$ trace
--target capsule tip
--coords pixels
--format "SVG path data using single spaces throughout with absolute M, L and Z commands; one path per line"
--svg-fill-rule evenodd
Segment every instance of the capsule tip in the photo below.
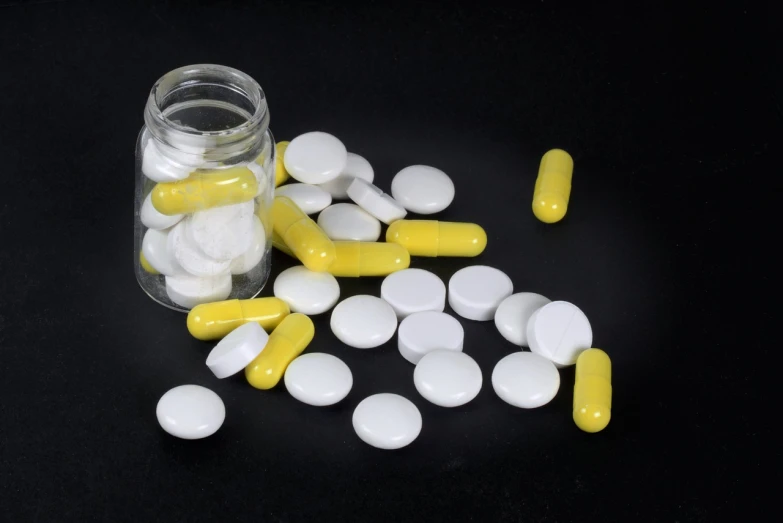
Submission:
M 194 307 L 187 315 L 187 328 L 191 335 L 197 339 L 202 340 L 208 340 L 210 339 L 203 312 L 205 303 Z
M 140 252 L 140 256 L 139 258 L 142 269 L 151 274 L 157 275 L 161 273 L 155 269 L 148 261 L 142 252 Z
M 567 208 L 567 203 L 563 197 L 559 195 L 551 193 L 536 195 L 532 205 L 532 209 L 535 216 L 541 221 L 545 223 L 555 223 L 563 219 L 566 214 Z
M 582 430 L 589 433 L 597 433 L 607 427 L 611 417 L 611 410 L 607 406 L 597 405 L 584 405 L 580 408 L 574 410 L 573 417 L 575 424 Z
M 476 224 L 471 224 L 472 228 L 471 232 L 473 249 L 471 254 L 474 256 L 478 256 L 480 254 L 485 250 L 487 243 L 487 236 L 485 230 L 480 226 Z
M 385 238 L 387 243 L 400 243 L 400 237 L 399 239 L 400 232 L 399 230 L 404 222 L 403 220 L 398 220 L 391 223 L 388 227 Z

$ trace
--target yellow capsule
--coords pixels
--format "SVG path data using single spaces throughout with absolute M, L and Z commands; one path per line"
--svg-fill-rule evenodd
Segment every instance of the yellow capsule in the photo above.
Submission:
M 295 313 L 286 317 L 272 332 L 264 349 L 245 369 L 245 375 L 247 380 L 253 387 L 264 390 L 271 389 L 280 381 L 287 367 L 296 357 L 300 355 L 313 339 L 315 331 L 313 321 L 307 316 L 300 313 Z
M 275 187 L 279 186 L 289 179 L 290 175 L 285 168 L 284 163 L 284 154 L 290 142 L 286 141 L 276 143 L 275 178 Z
M 144 270 L 149 273 L 152 274 L 156 275 L 161 274 L 151 266 L 146 258 L 143 253 L 144 252 L 140 252 L 140 264 L 143 269 Z
M 542 157 L 538 174 L 535 185 L 532 207 L 534 215 L 541 221 L 545 223 L 554 223 L 559 221 L 565 216 L 570 197 L 573 168 L 573 160 L 567 152 L 559 149 L 551 149 Z
M 194 337 L 201 340 L 213 340 L 220 339 L 239 326 L 251 322 L 258 322 L 267 332 L 273 329 L 291 312 L 288 306 L 283 300 L 273 297 L 242 300 L 235 299 L 198 305 L 189 312 L 187 318 L 187 328 Z
M 403 246 L 394 243 L 347 241 L 335 241 L 336 259 L 328 269 L 329 274 L 341 277 L 384 276 L 409 267 L 410 263 L 410 256 L 408 252 Z
M 221 206 L 249 201 L 255 197 L 258 191 L 257 181 L 252 171 L 246 167 L 233 167 L 225 170 L 194 172 L 188 178 L 175 182 L 159 183 L 153 188 L 151 199 L 154 208 L 163 214 L 167 215 L 184 214 Z
M 608 425 L 611 415 L 612 388 L 611 383 L 611 360 L 603 350 L 591 348 L 582 352 L 576 360 L 576 376 L 574 389 L 573 412 L 573 418 L 577 426 L 585 432 L 593 433 L 601 431 Z
M 273 201 L 271 212 L 273 228 L 299 260 L 311 271 L 320 272 L 325 272 L 335 259 L 335 248 L 332 241 L 313 220 L 308 217 L 291 199 L 283 196 L 276 196 Z
M 473 257 L 478 255 L 486 248 L 487 238 L 485 231 L 478 224 L 455 222 L 444 222 L 429 220 L 398 220 L 390 225 L 386 233 L 386 241 L 400 244 L 407 249 L 410 255 L 432 257 L 440 256 L 463 257 Z
M 286 245 L 282 238 L 278 233 L 273 230 L 272 232 L 271 239 L 272 246 L 287 255 L 296 258 L 296 257 L 289 247 Z

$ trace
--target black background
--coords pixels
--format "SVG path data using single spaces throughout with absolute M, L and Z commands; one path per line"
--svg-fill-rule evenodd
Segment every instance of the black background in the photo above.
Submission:
M 543 0 L 502 8 L 489 2 L 401 5 L 367 2 L 338 5 L 289 1 L 181 6 L 170 2 L 119 8 L 73 1 L 0 6 L 0 520 L 5 521 L 657 521 L 773 520 L 770 507 L 781 451 L 768 448 L 780 406 L 773 355 L 781 349 L 771 330 L 781 306 L 761 301 L 779 289 L 773 270 L 778 269 L 781 123 L 776 72 L 782 62 L 773 17 L 754 6 L 692 7 L 655 2 L 569 6 Z M 518 291 L 532 291 L 578 304 L 592 321 L 595 344 L 613 357 L 614 415 L 607 430 L 593 435 L 580 432 L 571 419 L 573 368 L 562 371 L 562 388 L 553 403 L 530 412 L 510 407 L 496 397 L 489 381 L 494 363 L 515 348 L 500 337 L 493 324 L 465 321 L 465 349 L 484 370 L 484 386 L 477 399 L 462 408 L 444 409 L 427 403 L 413 388 L 411 366 L 397 354 L 395 338 L 377 350 L 359 351 L 340 344 L 328 328 L 328 314 L 315 318 L 317 335 L 309 350 L 337 354 L 354 370 L 354 389 L 343 403 L 323 410 L 298 403 L 280 386 L 266 393 L 247 386 L 242 375 L 217 381 L 203 363 L 212 345 L 189 337 L 183 316 L 153 303 L 136 285 L 132 262 L 133 150 L 149 88 L 170 69 L 194 63 L 217 63 L 241 69 L 259 81 L 270 101 L 272 130 L 279 141 L 313 129 L 331 132 L 372 163 L 381 189 L 403 167 L 418 162 L 440 167 L 454 178 L 457 198 L 440 219 L 475 221 L 488 230 L 489 248 L 476 260 L 415 258 L 411 266 L 431 269 L 446 280 L 462 266 L 481 262 L 508 272 Z M 362 398 L 376 392 L 400 392 L 419 406 L 425 423 L 419 439 L 400 451 L 380 451 L 361 442 L 351 428 L 351 411 Z M 166 389 L 185 383 L 204 384 L 224 398 L 228 418 L 218 433 L 204 441 L 182 441 L 165 434 L 156 423 L 155 404 Z M 539 157 L 553 146 L 571 151 L 576 163 L 569 216 L 556 226 L 537 223 L 529 208 Z M 379 293 L 380 279 L 341 280 L 342 294 Z M 275 251 L 272 278 L 292 262 Z

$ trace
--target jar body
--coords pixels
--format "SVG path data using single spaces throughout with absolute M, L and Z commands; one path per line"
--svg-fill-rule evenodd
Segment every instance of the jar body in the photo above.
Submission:
M 136 277 L 142 289 L 155 301 L 170 308 L 186 312 L 198 304 L 235 298 L 245 299 L 257 296 L 269 278 L 271 257 L 271 237 L 270 210 L 273 198 L 275 154 L 274 138 L 268 128 L 268 113 L 263 93 L 255 82 L 245 74 L 223 66 L 197 65 L 172 71 L 160 79 L 153 88 L 145 110 L 145 123 L 138 136 L 135 155 L 136 171 L 134 207 L 134 265 Z

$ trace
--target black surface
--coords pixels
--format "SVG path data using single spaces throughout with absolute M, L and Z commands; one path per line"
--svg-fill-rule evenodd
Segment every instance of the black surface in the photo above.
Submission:
M 536 2 L 505 10 L 485 2 L 408 8 L 368 3 L 342 7 L 293 2 L 264 2 L 259 8 L 227 3 L 185 8 L 167 2 L 131 9 L 64 2 L 0 7 L 0 521 L 416 521 L 762 521 L 776 518 L 769 507 L 781 451 L 767 449 L 779 410 L 774 364 L 779 342 L 770 332 L 780 308 L 758 300 L 776 292 L 779 180 L 780 116 L 772 73 L 780 62 L 767 45 L 777 41 L 768 15 L 750 7 L 675 8 L 657 3 L 609 7 Z M 149 87 L 165 72 L 195 62 L 235 66 L 259 80 L 269 99 L 274 133 L 279 141 L 315 129 L 332 132 L 374 165 L 378 184 L 388 190 L 393 173 L 412 163 L 434 164 L 453 176 L 458 196 L 441 219 L 476 221 L 488 230 L 489 246 L 479 259 L 415 259 L 411 266 L 432 269 L 446 280 L 459 268 L 476 262 L 496 266 L 511 275 L 516 288 L 574 302 L 586 312 L 594 327 L 594 343 L 614 358 L 613 422 L 599 435 L 582 434 L 571 421 L 573 368 L 562 372 L 562 388 L 553 403 L 531 412 L 513 408 L 496 398 L 489 381 L 494 363 L 513 350 L 491 323 L 465 322 L 465 349 L 484 370 L 484 387 L 474 402 L 451 411 L 428 404 L 413 389 L 412 367 L 397 354 L 395 339 L 376 350 L 361 351 L 341 345 L 328 328 L 328 314 L 316 319 L 317 336 L 308 350 L 337 354 L 354 370 L 355 388 L 338 407 L 319 409 L 296 402 L 282 388 L 260 393 L 238 377 L 217 381 L 203 363 L 211 345 L 189 337 L 182 315 L 157 306 L 137 287 L 132 268 L 133 149 Z M 404 394 L 422 410 L 424 429 L 413 445 L 398 451 L 379 451 L 358 440 L 351 427 L 352 408 L 366 395 L 382 391 Z M 227 422 L 215 436 L 197 442 L 179 441 L 160 430 L 154 413 L 157 400 L 168 388 L 185 383 L 204 384 L 224 398 Z M 566 148 L 576 161 L 572 199 L 566 221 L 549 227 L 535 221 L 529 207 L 539 157 L 552 146 Z M 341 280 L 343 295 L 379 293 L 380 279 Z M 292 263 L 276 252 L 272 278 Z

